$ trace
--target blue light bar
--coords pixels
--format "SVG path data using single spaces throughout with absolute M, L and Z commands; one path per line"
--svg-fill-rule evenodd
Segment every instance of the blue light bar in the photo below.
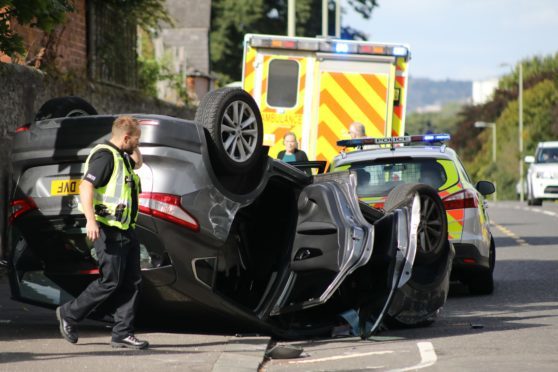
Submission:
M 343 147 L 356 147 L 368 145 L 390 145 L 412 143 L 433 143 L 446 141 L 451 139 L 450 134 L 428 134 L 426 135 L 417 135 L 394 137 L 381 137 L 377 138 L 367 137 L 358 139 L 344 140 L 337 141 L 337 145 Z

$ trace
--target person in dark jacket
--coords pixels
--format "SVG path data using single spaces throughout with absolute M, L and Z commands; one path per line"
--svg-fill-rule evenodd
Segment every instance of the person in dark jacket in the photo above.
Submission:
M 278 159 L 288 163 L 295 162 L 303 162 L 308 161 L 308 157 L 304 151 L 298 149 L 298 144 L 296 136 L 293 132 L 289 132 L 284 135 L 283 140 L 284 145 L 286 149 L 279 152 L 277 157 Z M 305 173 L 312 175 L 311 169 L 304 169 Z
M 284 135 L 283 140 L 284 145 L 286 149 L 279 152 L 277 157 L 278 159 L 288 163 L 291 162 L 308 161 L 307 154 L 303 151 L 298 149 L 298 144 L 296 136 L 293 132 L 289 132 Z

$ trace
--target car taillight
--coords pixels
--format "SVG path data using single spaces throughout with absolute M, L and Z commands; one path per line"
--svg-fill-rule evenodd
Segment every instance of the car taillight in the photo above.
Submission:
M 15 130 L 15 133 L 19 133 L 21 132 L 28 131 L 30 129 L 30 125 L 32 125 L 29 123 L 27 124 L 25 124 L 19 127 Z
M 179 196 L 160 193 L 141 193 L 139 196 L 139 211 L 143 213 L 169 221 L 185 227 L 194 231 L 199 231 L 200 228 L 197 220 L 181 207 Z
M 37 209 L 35 202 L 30 198 L 25 198 L 23 199 L 18 199 L 10 201 L 10 214 L 8 218 L 8 224 L 12 224 L 16 219 L 25 213 L 29 211 Z
M 463 190 L 454 194 L 450 195 L 443 199 L 443 202 L 446 210 L 458 209 L 471 208 L 478 208 L 478 201 L 477 197 L 473 191 L 469 190 Z

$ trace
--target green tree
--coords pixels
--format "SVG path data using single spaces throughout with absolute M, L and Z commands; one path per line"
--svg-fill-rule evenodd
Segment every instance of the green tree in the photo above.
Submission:
M 74 10 L 71 0 L 0 0 L 0 51 L 11 57 L 14 57 L 25 52 L 21 36 L 17 35 L 10 26 L 10 21 L 16 20 L 21 25 L 27 25 L 38 28 L 46 32 L 52 31 L 54 27 L 63 22 L 66 13 Z
M 464 107 L 459 114 L 458 125 L 453 133 L 451 146 L 457 150 L 474 180 L 485 179 L 494 181 L 497 185 L 499 198 L 508 199 L 515 197 L 515 187 L 519 179 L 518 122 L 518 69 L 516 68 L 512 73 L 502 78 L 492 100 L 482 105 Z M 550 56 L 535 57 L 521 61 L 523 68 L 524 91 L 523 102 L 523 119 L 524 129 L 523 133 L 524 155 L 533 154 L 538 142 L 554 140 L 558 137 L 558 53 Z M 490 163 L 492 147 L 491 138 L 492 132 L 474 128 L 474 122 L 479 120 L 496 123 L 497 131 L 497 165 Z
M 244 34 L 255 33 L 281 35 L 286 35 L 287 25 L 287 0 L 213 0 L 211 12 L 210 55 L 211 53 L 212 70 L 220 77 L 221 83 L 225 83 L 236 80 L 240 80 L 241 76 Z M 321 0 L 296 0 L 296 36 L 312 36 L 321 35 Z M 369 18 L 373 9 L 377 4 L 377 0 L 349 0 L 349 5 L 365 18 Z M 344 38 L 365 38 L 366 34 L 346 26 L 342 31 Z M 335 5 L 334 0 L 329 0 L 329 23 L 330 35 L 333 30 Z

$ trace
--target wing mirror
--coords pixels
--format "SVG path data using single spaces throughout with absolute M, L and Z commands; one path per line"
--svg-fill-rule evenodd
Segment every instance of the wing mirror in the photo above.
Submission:
M 530 164 L 535 162 L 535 160 L 534 156 L 530 155 L 529 156 L 525 156 L 524 161 L 526 162 L 524 163 L 528 163 Z
M 479 181 L 476 185 L 476 189 L 484 196 L 486 196 L 492 194 L 496 191 L 495 187 L 493 183 L 488 181 Z

